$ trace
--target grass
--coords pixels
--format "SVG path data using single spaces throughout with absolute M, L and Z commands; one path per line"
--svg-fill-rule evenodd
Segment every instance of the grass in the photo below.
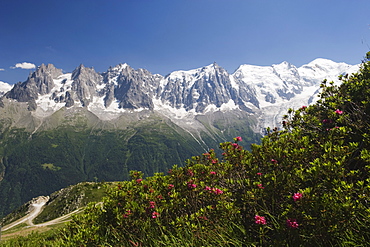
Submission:
M 54 232 L 58 229 L 64 227 L 65 223 L 61 223 L 53 225 L 38 227 L 40 226 L 29 226 L 25 223 L 18 225 L 6 231 L 2 232 L 1 236 L 2 235 L 1 239 L 4 240 L 8 240 L 20 237 L 25 237 L 31 234 L 35 233 L 39 234 L 41 233 Z

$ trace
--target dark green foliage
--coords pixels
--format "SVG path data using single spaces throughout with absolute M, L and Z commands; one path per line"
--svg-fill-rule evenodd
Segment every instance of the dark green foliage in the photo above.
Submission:
M 129 179 L 129 170 L 141 170 L 147 175 L 166 171 L 175 164 L 182 166 L 186 158 L 196 154 L 201 150 L 205 150 L 205 146 L 194 139 L 191 135 L 170 122 L 151 115 L 150 120 L 137 122 L 125 130 L 107 130 L 87 128 L 84 123 L 73 127 L 66 124 L 55 129 L 37 132 L 33 134 L 21 129 L 3 128 L 0 150 L 0 194 L 0 216 L 5 215 L 34 197 L 49 194 L 64 187 L 84 181 L 119 181 Z M 224 137 L 211 138 L 204 134 L 205 141 L 211 146 L 222 141 Z M 254 133 L 250 140 L 259 141 Z M 247 136 L 251 133 L 249 127 L 245 127 Z
M 81 131 L 75 131 L 71 129 L 58 129 L 53 131 L 47 131 L 34 134 L 30 140 L 21 130 L 14 131 L 12 138 L 8 138 L 4 153 L 3 164 L 6 171 L 0 187 L 0 195 L 2 199 L 0 203 L 0 213 L 7 213 L 35 196 L 46 195 L 63 187 L 83 181 L 115 181 L 128 179 L 129 170 L 136 169 L 141 169 L 150 174 L 169 169 L 173 164 L 182 162 L 188 155 L 195 154 L 194 143 L 184 138 L 176 140 L 172 137 L 157 133 L 146 135 L 147 140 L 143 140 L 140 133 L 133 134 L 121 131 L 107 131 L 91 132 L 91 130 Z M 156 142 L 164 144 L 157 145 Z

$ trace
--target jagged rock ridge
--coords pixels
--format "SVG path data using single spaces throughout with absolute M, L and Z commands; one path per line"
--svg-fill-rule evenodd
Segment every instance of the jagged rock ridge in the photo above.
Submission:
M 45 112 L 54 112 L 62 107 L 70 107 L 75 106 L 86 107 L 93 112 L 114 112 L 118 113 L 127 110 L 141 110 L 145 109 L 166 112 L 170 111 L 179 117 L 185 113 L 200 114 L 211 111 L 236 109 L 260 115 L 264 126 L 268 124 L 277 125 L 276 119 L 269 119 L 274 109 L 279 112 L 293 106 L 309 104 L 319 88 L 319 83 L 324 79 L 335 80 L 338 75 L 356 71 L 358 67 L 323 59 L 316 59 L 310 63 L 298 68 L 287 62 L 270 66 L 241 65 L 232 75 L 215 63 L 201 68 L 187 71 L 175 71 L 166 76 L 151 73 L 144 69 L 134 69 L 125 63 L 109 68 L 105 73 L 98 73 L 92 68 L 86 68 L 82 64 L 71 73 L 63 74 L 61 70 L 50 64 L 46 65 L 42 64 L 25 82 L 16 84 L 13 88 L 4 95 L 6 98 L 28 103 L 28 110 L 33 111 L 40 107 Z M 264 117 L 270 120 L 263 120 Z

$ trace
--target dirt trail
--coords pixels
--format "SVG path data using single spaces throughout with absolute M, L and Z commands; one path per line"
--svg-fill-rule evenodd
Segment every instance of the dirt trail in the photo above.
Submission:
M 35 199 L 34 198 L 34 203 L 31 203 L 29 207 L 29 211 L 27 215 L 3 227 L 2 227 L 1 231 L 5 231 L 10 229 L 20 224 L 25 223 L 27 224 L 26 228 L 28 229 L 26 230 L 22 229 L 22 231 L 28 231 L 32 229 L 39 228 L 43 227 L 57 224 L 62 223 L 69 221 L 71 216 L 80 212 L 84 210 L 84 208 L 81 208 L 73 211 L 67 214 L 57 218 L 44 223 L 36 224 L 33 223 L 33 220 L 42 212 L 43 208 L 49 199 L 48 197 L 40 197 Z M 11 233 L 9 234 L 3 235 L 4 237 L 16 234 L 17 233 Z
M 82 208 L 75 210 L 67 214 L 57 218 L 49 221 L 47 222 L 42 223 L 34 225 L 32 226 L 39 227 L 40 227 L 52 225 L 69 221 L 69 219 L 72 215 L 77 213 L 83 210 L 84 209 L 80 209 Z
M 27 215 L 1 228 L 3 229 L 0 230 L 5 231 L 16 226 L 25 222 L 30 226 L 34 226 L 33 221 L 33 219 L 37 217 L 41 212 L 43 208 L 43 207 L 49 199 L 48 197 L 39 197 L 34 200 L 35 202 L 30 204 L 29 209 L 29 211 Z

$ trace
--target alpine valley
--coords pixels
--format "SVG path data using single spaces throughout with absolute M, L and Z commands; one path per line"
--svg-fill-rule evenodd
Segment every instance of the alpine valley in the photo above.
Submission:
M 0 82 L 0 216 L 5 215 L 34 197 L 49 194 L 64 187 L 83 181 L 113 181 L 129 179 L 129 170 L 139 170 L 148 175 L 169 170 L 174 164 L 183 165 L 187 158 L 212 148 L 217 149 L 220 142 L 229 141 L 240 135 L 246 148 L 252 143 L 258 143 L 266 128 L 280 125 L 281 118 L 289 108 L 297 108 L 314 102 L 319 91 L 321 82 L 325 79 L 337 81 L 338 76 L 356 72 L 360 66 L 338 63 L 324 59 L 317 59 L 298 68 L 287 62 L 270 66 L 241 65 L 232 75 L 215 63 L 204 67 L 187 71 L 175 71 L 166 76 L 151 73 L 144 69 L 134 69 L 126 64 L 120 64 L 101 73 L 81 65 L 69 74 L 51 64 L 39 66 L 25 81 L 12 85 Z

